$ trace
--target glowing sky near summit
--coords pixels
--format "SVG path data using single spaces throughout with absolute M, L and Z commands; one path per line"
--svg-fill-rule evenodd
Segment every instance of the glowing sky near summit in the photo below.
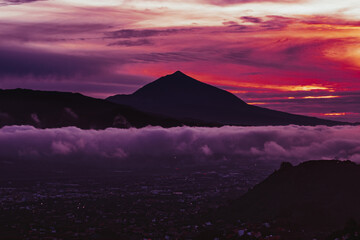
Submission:
M 162 76 L 179 70 L 199 80 L 230 91 L 249 103 L 284 111 L 340 120 L 360 121 L 360 3 L 356 0 L 202 0 L 163 1 L 131 0 L 110 0 L 96 1 L 74 0 L 0 0 L 0 88 L 24 88 L 80 92 L 84 94 L 101 98 L 120 93 L 131 93 L 143 85 Z

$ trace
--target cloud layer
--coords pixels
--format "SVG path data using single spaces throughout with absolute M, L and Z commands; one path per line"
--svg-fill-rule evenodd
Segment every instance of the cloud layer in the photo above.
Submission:
M 360 162 L 360 128 L 351 126 L 327 127 L 323 126 L 313 127 L 292 126 L 270 127 L 236 127 L 208 128 L 198 128 L 182 127 L 166 129 L 158 127 L 148 127 L 141 129 L 108 129 L 99 131 L 93 130 L 83 130 L 72 127 L 57 129 L 38 129 L 28 126 L 11 126 L 0 129 L 0 159 L 5 160 L 25 161 L 38 160 L 53 161 L 57 160 L 74 162 L 81 161 L 98 162 L 105 165 L 107 161 L 123 163 L 130 162 L 134 163 L 153 162 L 198 162 L 206 163 L 212 161 L 265 161 L 269 162 L 290 161 L 295 163 L 308 160 L 331 159 L 350 160 Z

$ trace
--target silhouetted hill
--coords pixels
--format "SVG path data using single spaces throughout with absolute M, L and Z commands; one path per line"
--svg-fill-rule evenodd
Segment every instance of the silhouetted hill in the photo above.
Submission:
M 208 122 L 216 122 L 221 124 L 240 125 L 286 125 L 290 124 L 305 125 L 338 125 L 343 123 L 311 117 L 301 116 L 249 105 L 234 95 L 226 91 L 196 80 L 178 71 L 170 75 L 165 76 L 153 82 L 146 85 L 130 95 L 118 95 L 112 96 L 106 99 L 112 102 L 128 105 L 145 112 L 150 112 L 167 115 L 172 117 L 184 119 L 196 119 Z
M 306 162 L 294 167 L 289 164 L 283 164 L 280 170 L 276 171 L 265 180 L 250 190 L 244 196 L 230 204 L 229 207 L 220 211 L 220 216 L 225 219 L 230 220 L 240 219 L 246 222 L 270 222 L 276 220 L 281 226 L 302 229 L 309 231 L 323 231 L 329 233 L 337 229 L 341 229 L 349 219 L 360 220 L 360 189 L 357 184 L 360 182 L 360 166 L 350 161 L 312 161 Z
M 126 128 L 131 127 L 143 127 L 149 125 L 156 125 L 165 127 L 169 127 L 185 125 L 194 125 L 199 124 L 194 122 L 185 122 L 170 118 L 142 112 L 134 109 L 130 107 L 109 102 L 108 101 L 84 96 L 78 93 L 55 92 L 45 91 L 38 91 L 22 89 L 16 89 L 12 90 L 0 90 L 0 127 L 6 125 L 31 125 L 40 128 L 50 128 L 70 126 L 74 126 L 85 129 L 102 129 L 110 127 Z

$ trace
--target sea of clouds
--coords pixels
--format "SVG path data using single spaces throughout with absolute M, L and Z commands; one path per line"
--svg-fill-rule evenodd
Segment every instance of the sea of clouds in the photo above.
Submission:
M 296 126 L 241 127 L 226 126 L 219 128 L 179 127 L 174 128 L 148 127 L 140 129 L 117 129 L 111 128 L 104 130 L 84 130 L 72 127 L 53 129 L 39 129 L 29 126 L 7 126 L 0 129 L 0 160 L 15 159 L 29 160 L 33 159 L 52 160 L 56 159 L 76 161 L 80 159 L 87 160 L 104 161 L 108 160 L 117 161 L 140 161 L 146 159 L 162 159 L 162 161 L 178 161 L 182 159 L 201 162 L 212 161 L 242 160 L 261 161 L 290 161 L 295 163 L 310 160 L 330 159 L 349 160 L 360 162 L 360 127 L 354 126 L 338 126 L 334 127 L 318 126 L 314 127 Z

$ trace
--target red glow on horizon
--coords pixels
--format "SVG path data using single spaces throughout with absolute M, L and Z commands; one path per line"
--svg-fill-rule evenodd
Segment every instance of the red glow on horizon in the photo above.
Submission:
M 344 116 L 348 114 L 348 113 L 343 112 L 341 113 L 325 113 L 322 115 L 327 116 Z

